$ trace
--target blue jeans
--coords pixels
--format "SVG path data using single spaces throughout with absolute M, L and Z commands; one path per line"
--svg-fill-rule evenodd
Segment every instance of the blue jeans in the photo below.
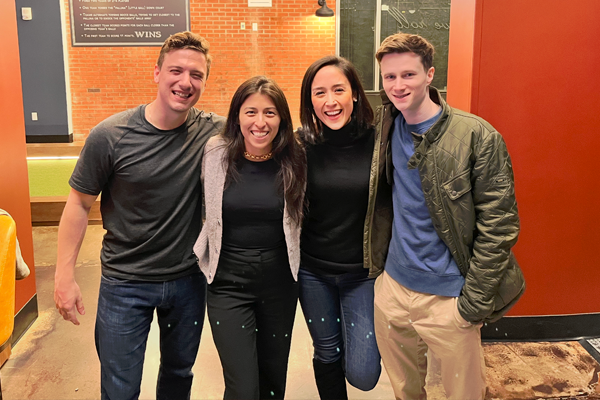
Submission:
M 300 302 L 314 344 L 314 358 L 325 364 L 336 362 L 342 357 L 346 378 L 352 386 L 365 391 L 374 388 L 379 379 L 381 371 L 380 357 L 376 342 L 374 326 L 374 279 L 368 278 L 368 271 L 356 273 L 348 273 L 337 275 L 328 275 L 316 274 L 301 268 L 299 272 Z
M 206 278 L 199 272 L 172 281 L 162 282 L 148 282 L 124 280 L 102 276 L 101 280 L 95 330 L 96 347 L 101 365 L 101 396 L 102 400 L 135 399 L 139 397 L 147 338 L 155 309 L 157 313 L 160 332 L 160 344 L 161 360 L 156 391 L 156 399 L 189 399 L 193 375 L 191 370 L 197 355 L 205 313 L 206 295 Z

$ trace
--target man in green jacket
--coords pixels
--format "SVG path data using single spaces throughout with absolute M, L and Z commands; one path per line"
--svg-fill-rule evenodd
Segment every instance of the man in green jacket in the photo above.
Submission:
M 499 319 L 524 291 L 524 280 L 511 250 L 518 238 L 519 225 L 511 161 L 503 139 L 493 127 L 481 118 L 449 107 L 431 84 L 434 75 L 433 60 L 434 48 L 428 41 L 417 35 L 398 33 L 385 38 L 376 54 L 383 80 L 382 104 L 377 127 L 389 141 L 382 144 L 388 158 L 387 178 L 393 182 L 393 221 L 392 236 L 383 274 L 378 278 L 375 287 L 375 323 L 377 342 L 396 397 L 403 400 L 425 399 L 425 378 L 427 367 L 427 352 L 433 352 L 441 363 L 442 382 L 448 399 L 483 399 L 486 390 L 485 371 L 480 330 L 483 322 Z

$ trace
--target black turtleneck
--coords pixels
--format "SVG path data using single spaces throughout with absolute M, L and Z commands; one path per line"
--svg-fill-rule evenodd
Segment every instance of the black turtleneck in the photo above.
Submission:
M 363 271 L 363 231 L 368 202 L 370 168 L 374 145 L 374 135 L 372 131 L 357 138 L 355 122 L 351 122 L 340 130 L 334 131 L 324 127 L 322 143 L 307 146 L 308 177 L 307 188 L 308 210 L 304 221 L 301 240 L 302 260 L 301 268 L 317 273 L 334 274 Z

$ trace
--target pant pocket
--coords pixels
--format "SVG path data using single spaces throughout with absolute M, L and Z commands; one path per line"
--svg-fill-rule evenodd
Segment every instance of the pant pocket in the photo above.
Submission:
M 452 303 L 453 307 L 452 309 L 455 321 L 456 321 L 458 326 L 461 328 L 467 328 L 475 326 L 469 322 L 462 317 L 458 309 L 458 297 L 454 297 Z

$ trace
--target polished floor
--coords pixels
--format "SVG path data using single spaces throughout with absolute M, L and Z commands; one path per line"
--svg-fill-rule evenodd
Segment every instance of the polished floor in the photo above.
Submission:
M 56 255 L 56 227 L 34 227 L 34 243 L 39 312 L 39 317 L 13 349 L 13 355 L 1 369 L 2 389 L 5 400 L 26 399 L 99 399 L 99 365 L 95 351 L 93 333 L 100 274 L 99 257 L 101 238 L 104 232 L 99 225 L 90 225 L 78 259 L 76 276 L 84 297 L 86 314 L 80 318 L 81 326 L 75 326 L 62 320 L 54 308 L 53 295 L 53 280 Z M 518 399 L 569 398 L 600 398 L 597 382 L 600 367 L 575 341 L 556 344 L 538 343 L 504 344 L 486 344 L 485 348 L 489 391 L 487 398 Z M 298 309 L 291 348 L 286 399 L 318 399 L 311 363 L 312 344 L 299 307 Z M 223 392 L 222 370 L 207 321 L 194 371 L 195 376 L 192 391 L 192 399 L 221 399 Z M 140 399 L 154 399 L 155 385 L 159 362 L 157 326 L 153 325 L 148 341 Z M 384 371 L 375 390 L 363 392 L 349 386 L 349 399 L 394 399 L 393 393 L 387 376 Z M 439 379 L 437 364 L 433 361 L 430 365 L 430 377 L 427 388 L 430 400 L 445 398 Z

